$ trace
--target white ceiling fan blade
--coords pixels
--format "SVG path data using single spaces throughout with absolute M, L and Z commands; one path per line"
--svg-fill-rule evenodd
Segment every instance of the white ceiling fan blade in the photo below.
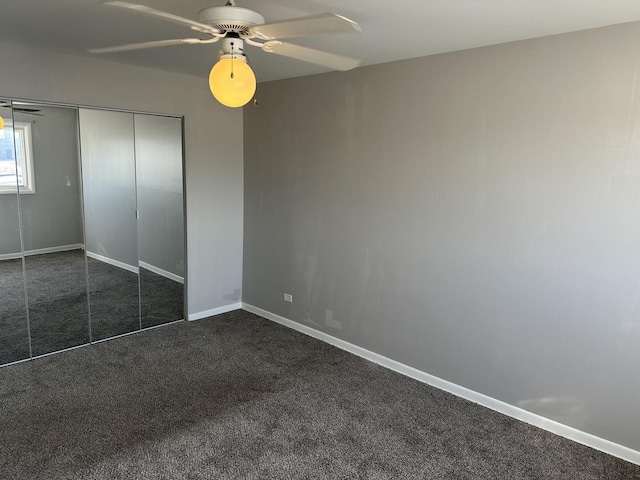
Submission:
M 253 26 L 249 28 L 249 32 L 260 39 L 265 40 L 282 39 L 321 34 L 348 33 L 361 32 L 361 28 L 357 23 L 350 20 L 345 17 L 331 13 L 321 14 L 297 18 L 276 22 Z
M 360 64 L 360 60 L 300 46 L 277 41 L 269 41 L 264 44 L 262 49 L 267 52 L 292 58 L 338 70 L 345 71 L 356 67 Z
M 129 9 L 145 14 L 149 15 L 186 26 L 194 30 L 213 35 L 221 33 L 220 30 L 212 26 L 201 23 L 182 17 L 169 13 L 151 8 L 144 5 L 121 1 L 109 1 L 104 3 L 105 5 Z
M 185 44 L 189 44 L 212 43 L 206 39 L 205 41 L 195 38 L 186 38 L 184 39 L 178 39 L 153 41 L 116 46 L 88 49 L 89 52 L 94 54 L 111 53 L 134 50 L 152 48 L 176 45 Z

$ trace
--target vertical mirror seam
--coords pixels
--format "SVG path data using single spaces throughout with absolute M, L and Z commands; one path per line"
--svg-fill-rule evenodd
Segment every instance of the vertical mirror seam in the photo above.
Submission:
M 15 125 L 14 102 L 10 101 L 11 113 L 12 132 L 14 164 L 16 173 L 16 200 L 18 224 L 19 242 L 23 276 L 23 285 L 27 334 L 29 355 L 29 358 L 33 358 L 33 352 L 30 321 L 28 296 L 28 287 L 26 273 L 26 260 L 22 227 L 22 219 L 20 191 L 20 183 L 18 173 L 17 160 L 17 144 L 13 125 Z
M 79 158 L 79 178 L 81 218 L 82 224 L 82 241 L 83 249 L 84 269 L 85 287 L 87 307 L 87 318 L 89 341 L 89 345 L 94 343 L 93 333 L 91 323 L 91 306 L 89 284 L 88 258 L 86 253 L 87 248 L 85 212 L 84 195 L 83 168 L 82 155 L 81 132 L 82 126 L 80 120 L 80 111 L 79 107 L 76 111 L 77 125 L 78 125 L 76 138 Z
M 132 117 L 133 122 L 132 126 L 133 130 L 133 139 L 134 149 L 133 153 L 134 161 L 134 166 L 133 170 L 134 176 L 135 206 L 135 224 L 137 244 L 136 253 L 137 255 L 136 264 L 138 271 L 138 280 L 137 284 L 138 290 L 138 322 L 139 320 L 138 329 L 143 330 L 142 317 L 142 294 L 141 283 L 140 260 L 140 247 L 139 234 L 140 212 L 138 202 L 139 202 L 138 183 L 138 167 L 137 150 L 135 113 Z
M 24 296 L 25 300 L 25 308 L 29 353 L 29 358 L 33 358 L 33 348 L 32 344 L 29 305 L 29 298 L 26 267 L 26 258 L 24 244 L 24 238 L 22 226 L 23 224 L 21 208 L 21 200 L 20 183 L 16 174 L 17 209 L 19 232 L 20 250 L 22 263 Z M 17 143 L 14 134 L 13 139 L 15 153 L 17 150 Z M 17 156 L 14 152 L 14 159 L 16 162 L 16 172 L 17 170 Z M 12 103 L 12 119 L 13 117 L 13 101 Z

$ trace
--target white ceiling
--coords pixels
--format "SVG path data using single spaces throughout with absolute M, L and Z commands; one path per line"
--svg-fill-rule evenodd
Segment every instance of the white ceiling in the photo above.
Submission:
M 334 12 L 348 17 L 361 25 L 363 33 L 295 39 L 293 43 L 359 58 L 367 65 L 585 29 L 640 20 L 640 0 L 324 0 L 237 0 L 236 5 L 260 11 L 267 22 L 325 12 Z M 76 55 L 97 56 L 86 52 L 87 48 L 156 40 L 192 37 L 194 32 L 182 26 L 125 10 L 100 5 L 101 0 L 0 0 L 0 41 L 22 44 Z M 218 45 L 184 45 L 98 56 L 102 59 L 206 77 L 216 58 Z M 324 68 L 266 53 L 247 45 L 246 50 L 259 82 L 323 72 Z M 196 20 L 198 11 L 208 6 L 222 4 L 226 0 L 129 0 Z

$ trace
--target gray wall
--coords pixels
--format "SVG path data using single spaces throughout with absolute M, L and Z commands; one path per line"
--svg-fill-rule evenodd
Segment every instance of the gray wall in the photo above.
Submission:
M 142 115 L 135 115 L 135 139 L 137 202 L 140 217 L 138 223 L 138 253 L 140 261 L 164 271 L 182 277 L 184 276 L 184 243 L 182 169 L 182 128 L 181 119 Z
M 638 89 L 640 25 L 636 23 L 328 74 L 260 84 L 258 90 L 259 106 L 244 109 L 245 176 L 244 259 L 243 301 L 326 332 L 449 381 L 640 451 L 640 164 L 640 93 Z M 293 294 L 294 304 L 283 303 L 283 292 Z
M 134 116 L 129 113 L 84 109 L 79 111 L 80 129 L 80 144 L 82 155 L 82 170 L 86 239 L 86 251 L 126 264 L 137 271 L 138 257 L 136 209 L 136 177 L 134 139 Z
M 25 251 L 83 243 L 80 199 L 77 120 L 77 112 L 73 109 L 38 106 L 40 116 L 22 114 L 14 111 L 14 122 L 31 123 L 32 142 L 36 193 L 20 195 L 23 223 L 23 237 Z M 15 228 L 4 229 L 0 229 L 0 243 L 3 254 L 20 252 L 19 237 L 15 235 Z M 15 204 L 15 195 L 0 195 L 1 209 L 5 209 L 5 203 Z
M 243 201 L 242 140 L 242 111 L 226 108 L 217 103 L 209 91 L 206 72 L 199 78 L 119 64 L 97 59 L 58 54 L 29 47 L 0 43 L 0 90 L 1 96 L 134 110 L 153 113 L 165 113 L 185 116 L 185 134 L 188 272 L 187 276 L 188 312 L 192 314 L 227 305 L 240 299 L 242 269 Z

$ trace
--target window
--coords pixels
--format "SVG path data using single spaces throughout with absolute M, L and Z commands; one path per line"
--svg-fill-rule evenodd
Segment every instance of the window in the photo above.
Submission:
M 33 158 L 31 132 L 31 124 L 20 122 L 6 122 L 4 127 L 0 132 L 0 194 L 5 193 L 16 193 L 16 185 L 18 185 L 20 193 L 35 193 Z M 13 130 L 13 139 L 11 134 Z

